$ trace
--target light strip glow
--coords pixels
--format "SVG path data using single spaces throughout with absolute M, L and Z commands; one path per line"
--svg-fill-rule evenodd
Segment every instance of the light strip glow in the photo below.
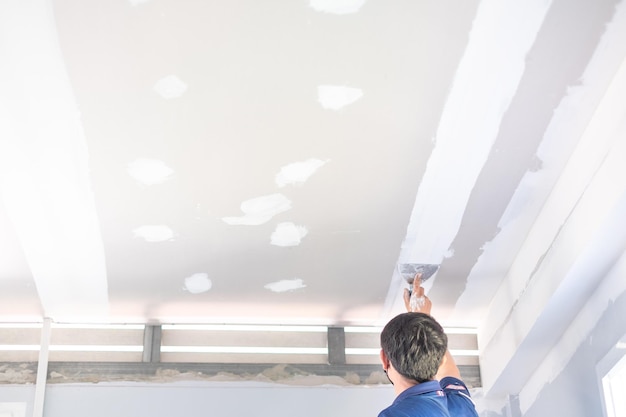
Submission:
M 345 351 L 346 355 L 369 355 L 378 356 L 380 352 L 380 348 L 346 348 Z M 451 349 L 450 352 L 453 356 L 479 356 L 479 350 L 473 350 Z
M 328 353 L 327 348 L 315 348 L 293 347 L 249 347 L 227 346 L 161 346 L 161 352 L 168 353 L 229 353 L 252 354 L 317 354 L 324 355 Z
M 361 326 L 357 327 L 351 326 L 348 326 L 344 328 L 345 333 L 367 333 L 378 334 L 382 331 L 383 327 L 373 327 Z
M 0 351 L 39 351 L 40 347 L 40 345 L 0 345 Z
M 70 329 L 91 329 L 100 330 L 98 329 L 107 330 L 144 330 L 145 326 L 142 324 L 87 324 L 65 323 L 52 323 L 51 328 Z M 0 323 L 0 329 L 6 328 L 7 329 L 42 329 L 42 323 Z
M 351 326 L 346 326 L 343 330 L 347 333 L 375 333 L 380 334 L 383 328 L 384 327 L 373 327 L 361 326 L 357 327 Z M 449 327 L 444 327 L 444 332 L 447 334 L 477 334 L 478 330 L 475 328 Z
M 144 330 L 145 326 L 141 324 L 85 324 L 63 323 L 53 323 L 52 328 L 68 329 L 101 330 Z
M 328 328 L 324 326 L 300 326 L 264 325 L 243 325 L 195 324 L 177 324 L 173 325 L 162 325 L 162 330 L 199 330 L 222 331 L 251 331 L 274 332 L 309 332 L 326 333 Z
M 135 345 L 51 345 L 49 349 L 50 351 L 63 352 L 143 352 L 143 346 Z M 40 351 L 40 346 L 38 345 L 0 345 L 0 351 Z
M 444 327 L 444 332 L 447 334 L 470 334 L 477 335 L 478 333 L 478 329 L 476 328 L 472 328 L 452 327 L 448 328 Z

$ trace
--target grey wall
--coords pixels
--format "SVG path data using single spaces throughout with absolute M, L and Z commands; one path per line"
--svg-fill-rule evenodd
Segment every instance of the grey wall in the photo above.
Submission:
M 185 382 L 177 384 L 131 383 L 69 384 L 52 384 L 47 387 L 44 417 L 169 417 L 182 415 L 186 417 L 231 416 L 252 416 L 345 417 L 374 417 L 394 400 L 394 391 L 389 385 L 348 387 L 332 386 L 289 386 L 256 382 L 196 383 Z M 32 416 L 35 391 L 34 385 L 0 385 L 0 402 L 21 402 L 27 404 L 26 416 Z M 500 401 L 492 401 L 482 398 L 482 391 L 478 388 L 471 391 L 481 417 L 509 417 L 507 406 Z
M 144 383 L 55 384 L 47 385 L 44 417 L 170 417 L 174 416 L 201 417 L 217 416 L 222 417 L 247 416 L 296 417 L 374 417 L 394 400 L 394 391 L 390 385 L 370 386 L 291 386 L 253 382 L 185 382 L 164 384 Z M 32 416 L 35 390 L 34 385 L 0 385 L 0 402 L 27 402 L 26 416 Z M 502 409 L 500 401 L 493 403 L 483 398 L 480 388 L 472 391 L 481 417 L 508 417 L 507 411 Z
M 601 416 L 603 394 L 596 375 L 596 368 L 602 360 L 615 346 L 620 339 L 626 332 L 626 293 L 622 293 L 614 302 L 609 301 L 606 310 L 594 328 L 577 350 L 565 369 L 550 383 L 546 384 L 541 393 L 533 405 L 526 413 L 524 417 L 544 417 L 550 415 L 565 415 L 569 417 L 578 417 Z
M 374 416 L 393 401 L 393 389 L 389 386 L 361 387 L 340 387 L 334 386 L 294 387 L 260 383 L 194 383 L 187 382 L 176 384 L 136 384 L 132 383 L 114 384 L 52 384 L 47 387 L 44 417 L 170 417 L 174 416 L 197 417 L 217 416 L 222 417 L 240 416 L 305 417 L 353 417 Z M 32 405 L 34 394 L 34 386 L 0 386 L 0 402 L 28 402 L 27 416 L 32 415 Z

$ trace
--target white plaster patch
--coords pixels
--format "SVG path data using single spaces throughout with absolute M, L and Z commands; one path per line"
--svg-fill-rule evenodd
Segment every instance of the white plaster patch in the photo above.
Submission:
M 154 86 L 154 90 L 165 99 L 170 99 L 177 98 L 183 95 L 188 88 L 187 84 L 174 75 L 169 75 L 159 80 Z
M 366 0 L 310 0 L 309 4 L 315 11 L 328 13 L 340 15 L 348 14 L 357 13 L 364 4 L 365 4 Z
M 151 0 L 128 0 L 131 5 L 135 7 L 140 5 L 143 4 L 147 3 Z
M 266 223 L 274 216 L 287 210 L 291 209 L 291 201 L 281 194 L 280 193 L 259 197 L 244 201 L 241 205 L 241 211 L 246 215 L 238 217 L 223 217 L 222 220 L 226 223 L 232 225 L 258 225 Z
M 290 222 L 286 222 L 282 223 L 279 223 L 276 228 L 271 237 L 271 244 L 276 246 L 287 247 L 296 246 L 300 244 L 302 239 L 309 233 L 306 227 L 296 225 Z
M 171 228 L 165 225 L 144 225 L 133 230 L 134 237 L 141 238 L 148 242 L 160 242 L 164 241 L 173 240 L 174 236 L 174 233 Z
M 197 294 L 202 293 L 209 291 L 212 287 L 212 281 L 208 277 L 208 273 L 196 273 L 184 279 L 184 284 L 185 282 L 184 288 L 189 292 L 193 294 Z
M 327 85 L 320 85 L 318 88 L 318 100 L 323 108 L 337 111 L 359 100 L 363 95 L 363 91 L 357 88 L 343 86 Z
M 292 163 L 284 166 L 276 176 L 275 181 L 279 187 L 283 187 L 289 184 L 294 185 L 300 185 L 307 181 L 317 170 L 328 162 L 313 158 L 304 161 Z
M 162 161 L 154 159 L 143 158 L 139 158 L 128 165 L 127 169 L 129 174 L 137 181 L 145 185 L 153 185 L 161 183 L 172 177 L 174 171 Z
M 306 287 L 302 279 L 297 278 L 290 280 L 283 280 L 271 283 L 265 285 L 264 288 L 274 292 L 283 292 L 292 291 Z

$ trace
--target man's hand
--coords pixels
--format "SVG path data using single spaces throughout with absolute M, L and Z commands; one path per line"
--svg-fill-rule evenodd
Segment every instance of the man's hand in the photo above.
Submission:
M 407 289 L 405 287 L 403 297 L 404 301 L 407 312 L 421 312 L 430 315 L 432 304 L 430 300 L 424 293 L 424 289 L 421 285 L 421 275 L 419 272 L 415 277 L 413 283 L 413 288 L 412 293 Z
M 424 289 L 421 285 L 421 274 L 417 273 L 414 279 L 412 293 L 405 287 L 403 297 L 407 312 L 421 312 L 430 315 L 432 303 L 428 297 L 424 293 Z M 460 372 L 456 364 L 454 359 L 447 349 L 435 378 L 435 379 L 440 380 L 446 377 L 454 377 L 460 379 L 461 377 Z

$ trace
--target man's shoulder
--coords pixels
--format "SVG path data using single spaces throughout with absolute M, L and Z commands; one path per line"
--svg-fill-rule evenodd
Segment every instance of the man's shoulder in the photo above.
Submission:
M 463 381 L 454 377 L 445 377 L 440 382 L 440 384 L 447 397 L 448 409 L 451 416 L 470 417 L 478 417 L 473 400 L 471 398 L 469 390 Z

